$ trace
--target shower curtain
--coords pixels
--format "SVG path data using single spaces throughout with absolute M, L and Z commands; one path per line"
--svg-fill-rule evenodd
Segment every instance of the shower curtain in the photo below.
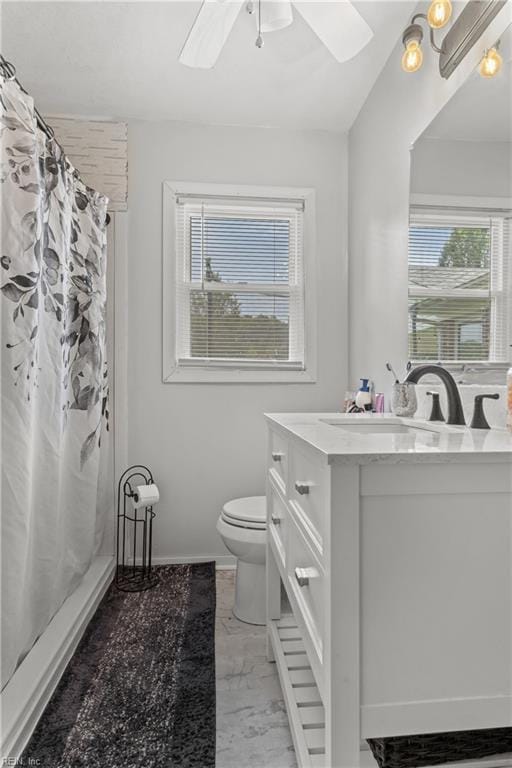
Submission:
M 56 141 L 48 138 L 37 126 L 33 101 L 14 81 L 0 80 L 0 125 L 1 155 L 0 178 L 1 212 L 0 286 L 2 310 L 1 342 L 2 466 L 2 687 L 69 594 L 76 588 L 100 545 L 105 517 L 111 501 L 105 469 L 108 431 L 108 379 L 106 365 L 106 198 L 83 184 Z

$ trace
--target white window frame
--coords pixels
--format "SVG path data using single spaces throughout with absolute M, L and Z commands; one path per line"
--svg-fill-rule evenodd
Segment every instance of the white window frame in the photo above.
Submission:
M 162 373 L 164 383 L 312 383 L 316 382 L 317 358 L 316 277 L 315 271 L 316 245 L 315 192 L 312 188 L 254 186 L 171 181 L 163 181 L 163 294 Z M 177 276 L 178 263 L 176 221 L 176 204 L 180 195 L 189 195 L 249 198 L 260 200 L 300 200 L 304 202 L 303 225 L 304 325 L 304 367 L 300 369 L 292 368 L 284 361 L 255 361 L 254 366 L 233 360 L 225 361 L 189 361 L 180 366 L 177 344 L 177 333 L 176 300 L 178 287 Z
M 409 225 L 414 218 L 441 218 L 460 220 L 464 215 L 490 219 L 500 214 L 510 214 L 512 210 L 512 198 L 487 198 L 412 194 L 410 200 L 410 210 Z M 498 304 L 507 329 L 506 336 L 502 343 L 501 355 L 506 354 L 506 350 L 512 342 L 512 302 L 510 298 L 512 291 L 512 237 L 510 237 L 508 254 L 503 250 L 502 257 L 509 262 L 504 264 L 499 281 L 502 285 L 496 286 L 496 272 L 491 267 L 491 325 L 496 326 Z M 485 375 L 488 381 L 487 372 L 496 371 L 496 382 L 501 383 L 501 372 L 507 369 L 511 363 L 504 361 L 490 359 L 486 361 L 445 361 L 437 359 L 428 360 L 424 359 L 410 361 L 416 365 L 441 362 L 445 368 L 462 376 L 459 383 L 467 383 L 464 379 L 465 375 Z M 496 340 L 494 331 L 491 338 L 491 356 L 494 352 Z M 491 237 L 496 235 L 491 229 Z M 475 298 L 475 290 L 470 295 Z M 458 290 L 457 297 L 462 294 Z

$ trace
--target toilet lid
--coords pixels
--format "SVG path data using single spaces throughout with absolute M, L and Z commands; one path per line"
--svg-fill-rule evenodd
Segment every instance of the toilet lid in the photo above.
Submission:
M 266 496 L 255 496 L 250 497 L 235 499 L 226 503 L 223 508 L 222 513 L 222 517 L 229 523 L 245 527 L 250 527 L 263 530 L 266 526 Z

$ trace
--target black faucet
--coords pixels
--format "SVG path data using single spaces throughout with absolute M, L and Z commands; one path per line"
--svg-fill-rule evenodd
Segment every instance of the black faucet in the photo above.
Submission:
M 410 371 L 405 380 L 407 382 L 417 384 L 422 377 L 429 374 L 435 374 L 441 379 L 446 389 L 448 401 L 448 415 L 447 424 L 458 425 L 465 425 L 464 413 L 460 396 L 456 383 L 452 375 L 444 368 L 441 365 L 429 364 L 420 365 Z
M 438 421 L 443 422 L 445 421 L 444 416 L 441 409 L 440 402 L 440 395 L 436 392 L 428 391 L 425 393 L 429 396 L 432 396 L 432 407 L 430 416 L 428 421 Z
M 483 409 L 483 400 L 486 398 L 497 400 L 501 396 L 497 393 L 492 394 L 483 394 L 475 396 L 474 403 L 474 412 L 472 421 L 470 427 L 476 429 L 490 429 L 490 426 L 485 416 Z

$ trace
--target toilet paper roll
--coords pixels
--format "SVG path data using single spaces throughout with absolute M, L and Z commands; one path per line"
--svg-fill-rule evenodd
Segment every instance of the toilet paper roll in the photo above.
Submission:
M 159 501 L 159 491 L 156 484 L 150 484 L 148 485 L 140 485 L 135 488 L 135 494 L 132 498 L 133 507 L 136 509 L 143 507 L 151 506 L 155 504 Z

